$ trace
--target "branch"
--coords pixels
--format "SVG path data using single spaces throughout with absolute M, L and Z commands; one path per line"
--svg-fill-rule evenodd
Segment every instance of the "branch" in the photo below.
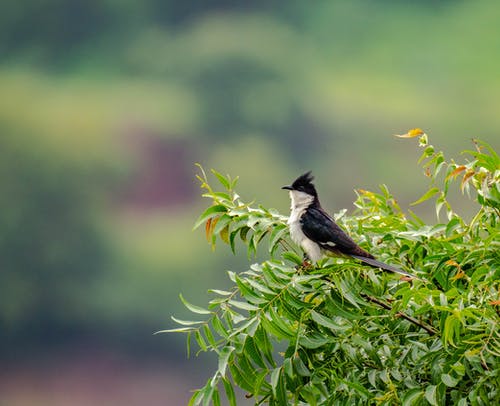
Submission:
M 404 313 L 399 310 L 396 314 L 397 316 L 405 319 L 423 329 L 430 335 L 434 335 L 438 333 L 432 326 L 425 324 L 421 322 L 415 318 Z M 361 296 L 370 302 L 374 303 L 387 310 L 392 310 L 392 307 L 386 303 L 374 297 L 365 294 L 361 294 Z

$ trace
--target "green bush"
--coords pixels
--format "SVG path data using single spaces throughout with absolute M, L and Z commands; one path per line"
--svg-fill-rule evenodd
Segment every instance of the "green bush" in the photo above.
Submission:
M 430 226 L 410 211 L 405 215 L 385 185 L 379 193 L 360 190 L 355 204 L 358 210 L 348 217 L 343 210 L 335 219 L 367 249 L 380 259 L 417 274 L 421 279 L 409 282 L 348 259 L 324 259 L 313 267 L 304 265 L 300 253 L 290 242 L 285 217 L 274 211 L 244 203 L 234 190 L 237 181 L 212 171 L 225 190 L 220 192 L 213 189 L 202 169 L 199 178 L 212 204 L 198 219 L 196 226 L 205 225 L 206 236 L 214 248 L 218 238 L 235 250 L 237 240 L 242 240 L 251 257 L 267 241 L 270 259 L 250 266 L 249 270 L 239 274 L 227 272 L 234 285 L 229 291 L 211 290 L 215 298 L 205 307 L 196 306 L 181 298 L 187 308 L 201 317 L 195 321 L 173 319 L 182 327 L 163 331 L 187 333 L 188 354 L 193 337 L 201 351 L 212 351 L 218 355 L 218 369 L 203 388 L 196 390 L 189 404 L 220 404 L 220 392 L 224 391 L 231 405 L 236 404 L 234 387 L 240 387 L 256 404 L 295 405 L 369 404 L 438 405 L 491 405 L 500 403 L 499 374 L 500 338 L 499 327 L 499 269 L 500 159 L 489 145 L 475 140 L 475 150 L 465 151 L 468 161 L 462 164 L 446 159 L 442 152 L 437 152 L 420 130 L 412 130 L 403 137 L 419 137 L 423 153 L 420 160 L 430 181 L 430 188 L 415 204 L 434 198 L 437 215 L 444 209 L 447 220 Z M 450 183 L 458 181 L 465 196 L 477 203 L 477 211 L 469 222 L 455 212 L 447 199 Z

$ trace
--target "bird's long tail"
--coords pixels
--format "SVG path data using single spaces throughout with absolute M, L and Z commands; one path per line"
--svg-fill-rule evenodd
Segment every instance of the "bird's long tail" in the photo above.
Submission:
M 352 257 L 362 261 L 363 262 L 371 266 L 399 274 L 412 278 L 416 279 L 420 279 L 419 278 L 396 267 L 387 264 L 372 258 L 365 257 L 357 255 L 352 255 Z

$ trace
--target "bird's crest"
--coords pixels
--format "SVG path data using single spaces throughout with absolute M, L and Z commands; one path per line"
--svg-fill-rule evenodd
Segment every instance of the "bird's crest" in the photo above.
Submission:
M 308 172 L 300 176 L 293 182 L 292 187 L 297 190 L 308 187 L 313 186 L 312 181 L 314 180 L 314 176 L 312 175 L 311 171 L 308 171 Z

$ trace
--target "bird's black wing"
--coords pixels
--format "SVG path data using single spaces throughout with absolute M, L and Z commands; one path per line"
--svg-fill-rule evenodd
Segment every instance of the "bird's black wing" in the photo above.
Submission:
M 335 253 L 339 253 L 349 255 L 373 267 L 379 268 L 413 278 L 418 279 L 417 277 L 394 266 L 386 264 L 375 259 L 372 255 L 361 248 L 320 208 L 310 208 L 306 210 L 301 219 L 302 230 L 307 237 L 317 243 L 324 249 Z
M 310 239 L 317 243 L 324 249 L 334 252 L 350 255 L 371 256 L 357 245 L 331 218 L 331 217 L 320 208 L 309 207 L 301 217 L 301 224 L 304 234 Z

